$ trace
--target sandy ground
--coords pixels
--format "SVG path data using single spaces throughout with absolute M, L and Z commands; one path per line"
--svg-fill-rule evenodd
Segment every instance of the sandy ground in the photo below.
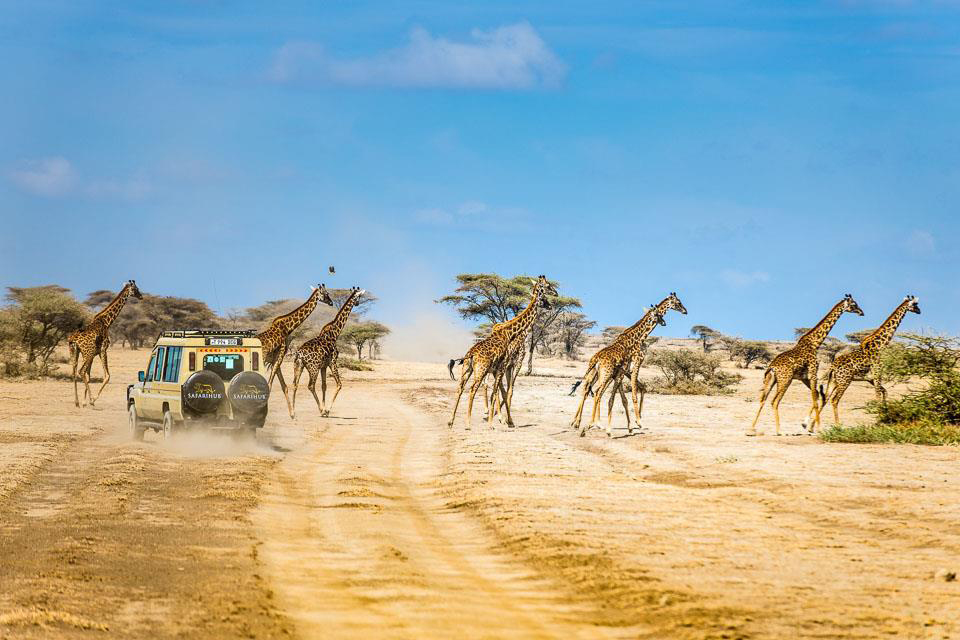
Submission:
M 374 372 L 351 373 L 331 418 L 321 419 L 309 395 L 300 393 L 297 421 L 288 419 L 280 393 L 271 399 L 271 417 L 255 443 L 236 443 L 224 437 L 188 437 L 170 445 L 149 434 L 143 444 L 126 440 L 123 394 L 148 352 L 111 351 L 113 380 L 96 410 L 73 408 L 69 382 L 0 383 L 0 637 L 267 637 L 662 638 L 960 638 L 960 583 L 936 578 L 938 570 L 960 570 L 960 452 L 956 448 L 832 445 L 802 435 L 745 437 L 762 371 L 749 371 L 737 394 L 725 398 L 648 396 L 642 435 L 610 439 L 598 429 L 579 439 L 567 426 L 577 402 L 564 394 L 583 363 L 543 362 L 540 376 L 520 379 L 515 400 L 516 429 L 476 427 L 445 426 L 455 387 L 440 364 L 381 362 Z M 809 400 L 804 387 L 795 384 L 782 406 L 784 432 L 796 434 Z M 848 423 L 864 417 L 853 408 L 871 395 L 857 387 L 843 404 Z M 765 411 L 762 425 L 772 433 L 772 415 Z

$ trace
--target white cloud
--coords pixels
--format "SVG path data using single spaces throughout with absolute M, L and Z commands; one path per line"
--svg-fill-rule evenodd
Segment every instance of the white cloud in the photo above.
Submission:
M 432 36 L 426 29 L 416 28 L 411 32 L 409 42 L 401 47 L 367 57 L 339 58 L 329 55 L 321 45 L 308 42 L 293 42 L 285 44 L 275 54 L 269 77 L 278 83 L 310 83 L 356 87 L 391 87 L 481 89 L 529 89 L 559 86 L 566 73 L 566 67 L 528 23 L 522 22 L 487 30 L 473 29 L 467 42 Z
M 55 197 L 67 194 L 74 188 L 78 181 L 76 173 L 72 165 L 66 158 L 57 156 L 24 162 L 21 168 L 9 172 L 8 177 L 19 188 L 29 193 L 45 197 Z
M 85 180 L 68 159 L 58 156 L 27 161 L 22 164 L 21 168 L 10 171 L 7 176 L 13 184 L 27 193 L 50 198 L 72 196 L 81 196 L 97 199 L 140 200 L 152 191 L 151 183 L 142 178 Z
M 437 208 L 429 208 L 419 210 L 414 213 L 414 217 L 416 221 L 429 224 L 451 224 L 453 221 L 453 216 L 445 210 Z
M 914 230 L 907 238 L 905 242 L 907 250 L 911 253 L 917 256 L 930 256 L 936 254 L 936 246 L 934 238 L 932 234 L 926 231 Z
M 413 217 L 416 222 L 444 226 L 461 226 L 465 228 L 503 231 L 521 229 L 525 228 L 530 216 L 527 210 L 516 207 L 496 207 L 480 201 L 471 200 L 452 207 L 436 207 L 420 209 L 414 212 Z
M 731 287 L 738 288 L 742 288 L 757 284 L 762 284 L 770 281 L 770 277 L 768 273 L 760 271 L 746 272 L 729 268 L 725 268 L 720 273 L 720 279 L 726 284 Z

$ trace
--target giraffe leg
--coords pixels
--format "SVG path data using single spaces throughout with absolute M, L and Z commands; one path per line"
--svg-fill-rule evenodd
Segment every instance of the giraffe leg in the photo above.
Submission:
M 278 347 L 273 361 L 271 365 L 269 378 L 268 379 L 268 388 L 272 388 L 274 377 L 279 375 L 282 379 L 282 374 L 280 370 L 282 363 L 285 358 L 288 348 L 286 342 L 284 342 Z
M 580 402 L 578 408 L 572 421 L 571 422 L 571 426 L 577 429 L 580 427 L 582 420 L 583 409 L 591 387 L 593 384 L 597 375 L 597 372 L 595 368 L 591 368 L 585 375 L 583 379 L 583 389 Z
M 604 393 L 612 380 L 612 371 L 601 371 L 596 393 L 595 393 L 591 419 L 588 428 L 598 426 L 600 402 Z M 582 429 L 581 436 L 585 433 Z
M 815 433 L 816 429 L 816 422 L 815 417 L 817 414 L 819 406 L 819 397 L 817 388 L 818 372 L 818 364 L 815 359 L 808 364 L 806 369 L 807 377 L 802 381 L 809 389 L 811 393 L 811 407 L 803 424 L 804 428 L 811 434 Z
M 635 423 L 638 430 L 642 429 L 641 419 L 643 399 L 645 392 L 645 386 L 639 380 L 639 370 L 642 364 L 643 358 L 635 358 L 632 364 L 631 375 L 631 389 L 632 401 L 635 414 Z M 639 393 L 639 402 L 638 399 L 638 391 Z
M 289 407 L 291 419 L 296 419 L 295 412 L 296 397 L 299 384 L 299 380 L 304 368 L 302 362 L 295 357 L 294 364 L 294 370 L 292 382 L 293 390 L 291 403 Z
M 472 427 L 472 410 L 475 396 L 480 386 L 484 383 L 490 367 L 489 363 L 485 361 L 478 363 L 474 363 L 474 379 L 469 393 L 467 411 L 465 418 L 465 428 L 469 431 Z
M 747 433 L 747 435 L 757 435 L 756 426 L 767 398 L 773 386 L 777 379 L 777 375 L 775 369 L 768 369 L 764 376 L 763 387 L 760 394 L 758 410 L 756 414 L 750 429 Z
M 774 413 L 776 429 L 775 433 L 777 436 L 781 436 L 780 429 L 779 405 L 789 386 L 792 380 L 789 379 L 782 383 L 778 380 L 776 393 L 771 403 L 771 406 Z
M 462 365 L 461 376 L 459 382 L 457 395 L 450 420 L 448 422 L 448 427 L 453 427 L 459 403 L 464 392 L 467 382 L 470 378 L 473 372 L 472 363 L 469 368 L 466 361 Z
M 109 382 L 110 380 L 110 375 L 108 363 L 107 347 L 109 343 L 104 342 L 100 355 L 102 365 L 104 372 L 104 378 L 95 398 L 91 398 L 90 405 L 93 406 L 100 396 L 102 392 Z
M 503 411 L 506 415 L 506 424 L 509 428 L 513 428 L 515 426 L 512 419 L 509 402 L 507 400 L 507 396 L 508 394 L 506 388 L 504 388 L 502 380 L 498 380 L 497 382 L 500 392 L 504 399 L 504 400 L 501 406 Z
M 78 366 L 80 355 L 80 349 L 78 344 L 74 345 L 71 345 L 71 354 L 73 358 L 72 376 L 75 395 L 75 406 L 79 408 L 80 406 L 80 402 L 78 392 Z
M 327 364 L 321 364 L 319 369 L 321 381 L 321 405 L 319 406 L 321 417 L 326 416 L 326 401 L 327 379 Z
M 320 372 L 319 368 L 312 367 L 308 369 L 309 379 L 308 384 L 308 388 L 311 392 L 314 398 L 321 416 L 323 415 L 324 408 L 320 398 L 316 392 L 316 383 L 318 375 Z M 325 371 L 323 372 L 324 380 L 322 386 L 325 387 Z
M 288 391 L 288 387 L 286 383 L 282 372 L 281 363 L 279 360 L 274 370 L 276 377 L 280 384 L 288 408 L 288 412 L 292 418 L 294 415 L 294 408 Z
M 81 374 L 84 384 L 85 389 L 83 397 L 83 406 L 86 406 L 88 399 L 92 398 L 89 382 L 90 382 L 90 373 L 95 355 L 95 351 L 85 355 L 83 364 L 81 367 Z
M 343 386 L 337 363 L 338 353 L 335 352 L 330 364 L 331 374 L 336 385 L 330 405 L 327 407 L 325 415 L 329 416 L 336 400 Z
M 838 376 L 834 379 L 835 384 L 833 392 L 831 396 L 831 403 L 834 415 L 834 424 L 837 425 L 841 424 L 839 416 L 839 404 L 842 397 L 852 381 L 853 375 L 852 373 L 848 375 Z

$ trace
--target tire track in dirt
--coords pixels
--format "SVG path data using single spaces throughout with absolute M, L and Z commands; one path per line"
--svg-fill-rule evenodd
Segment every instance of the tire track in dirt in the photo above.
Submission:
M 107 631 L 118 637 L 222 637 L 255 634 L 261 637 L 280 637 L 288 626 L 275 610 L 260 579 L 245 514 L 255 501 L 257 476 L 274 461 L 258 456 L 218 459 L 184 458 L 159 447 L 155 442 L 133 443 L 111 434 L 73 443 L 7 499 L 0 513 L 0 637 L 73 637 L 94 630 Z
M 306 448 L 289 455 L 266 486 L 263 501 L 254 519 L 263 543 L 260 550 L 281 603 L 304 637 L 494 637 L 517 638 L 597 637 L 598 630 L 578 623 L 579 610 L 565 603 L 555 589 L 506 554 L 494 550 L 495 541 L 470 517 L 450 507 L 438 490 L 438 477 L 445 471 L 443 446 L 447 428 L 403 403 L 395 391 L 357 386 L 337 409 L 341 415 L 361 415 L 358 421 L 330 418 L 330 426 Z M 316 415 L 304 414 L 302 420 L 320 420 Z

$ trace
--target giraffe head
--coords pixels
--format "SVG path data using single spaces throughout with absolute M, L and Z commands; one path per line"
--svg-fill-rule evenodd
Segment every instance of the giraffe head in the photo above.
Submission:
M 687 311 L 675 292 L 671 292 L 665 301 L 665 310 L 673 309 L 677 311 L 682 314 L 686 315 Z
M 138 299 L 142 299 L 142 294 L 136 284 L 134 280 L 130 279 L 125 286 L 126 287 L 130 288 L 130 294 L 134 297 Z
M 321 283 L 314 287 L 314 291 L 318 293 L 319 299 L 320 301 L 329 306 L 334 306 L 334 302 L 332 298 L 329 294 L 325 287 L 325 285 Z
M 853 298 L 851 294 L 846 293 L 842 302 L 841 312 L 849 312 L 854 313 L 860 316 L 864 316 L 864 313 L 857 303 Z
M 666 326 L 664 315 L 660 311 L 657 305 L 652 304 L 650 308 L 650 312 L 655 323 L 661 326 Z
M 553 296 L 557 296 L 558 292 L 555 286 L 547 280 L 546 275 L 540 275 L 534 282 L 534 290 L 539 290 L 540 295 L 544 296 L 548 295 Z
M 909 295 L 904 298 L 904 301 L 909 303 L 907 307 L 907 311 L 913 313 L 920 314 L 921 312 L 920 308 L 918 304 L 918 298 L 912 295 Z

